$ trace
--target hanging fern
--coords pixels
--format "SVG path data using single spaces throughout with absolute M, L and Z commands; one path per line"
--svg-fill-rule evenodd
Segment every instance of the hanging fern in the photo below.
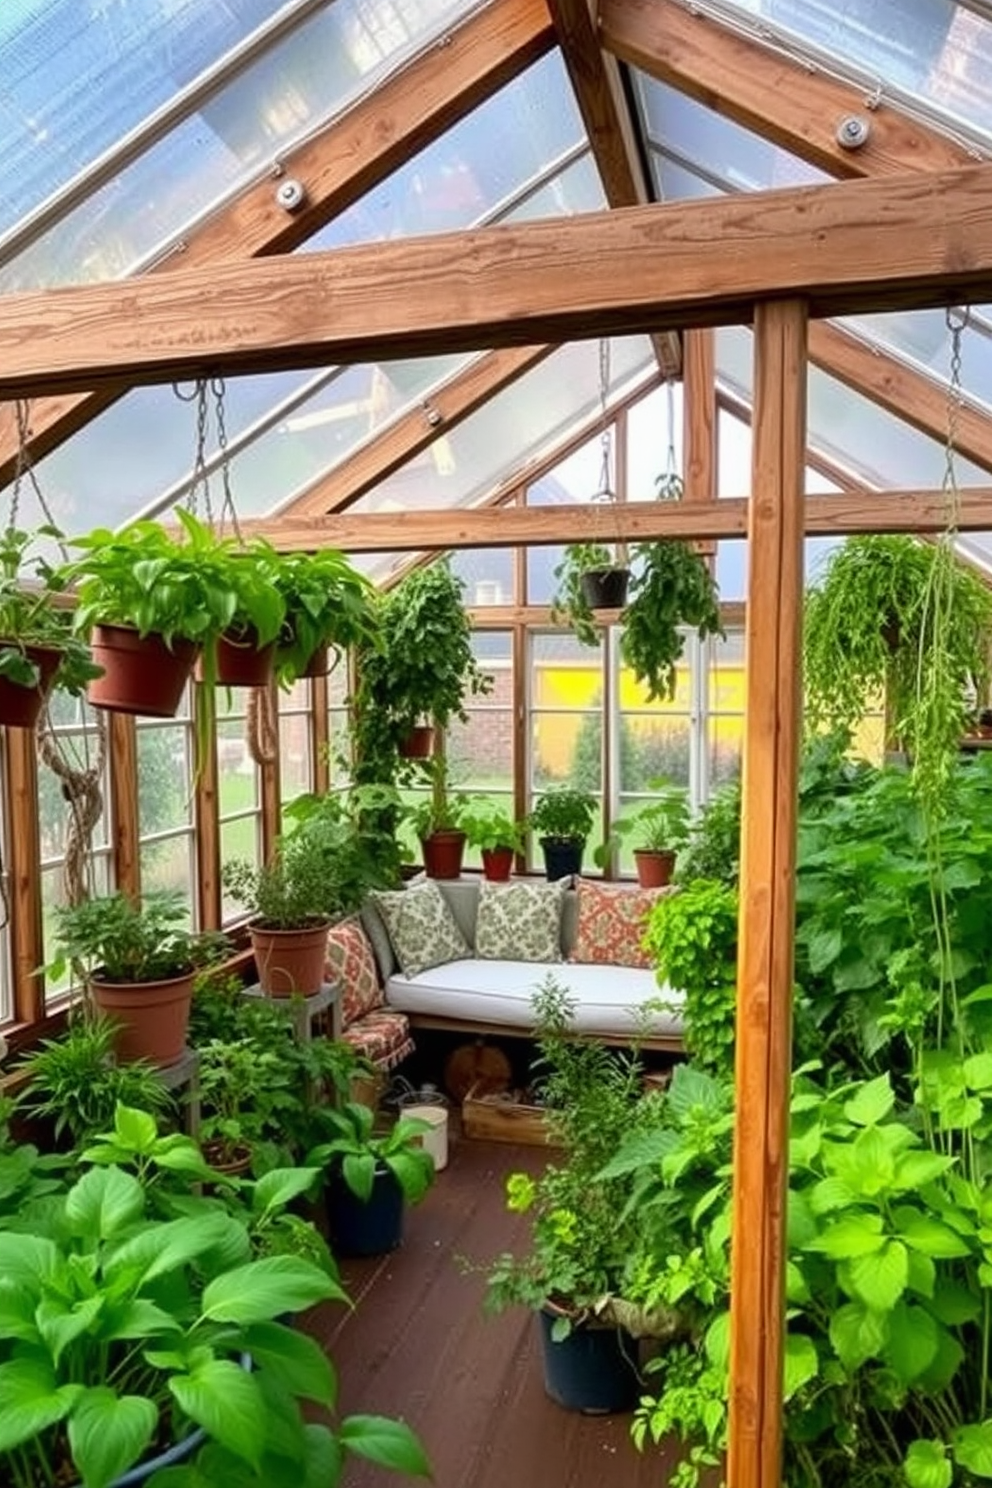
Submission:
M 633 550 L 634 570 L 631 582 L 631 598 L 622 616 L 621 656 L 624 664 L 630 667 L 638 681 L 646 686 L 649 700 L 669 699 L 675 695 L 676 665 L 684 652 L 683 628 L 694 628 L 701 639 L 709 635 L 725 635 L 720 620 L 718 591 L 705 560 L 685 540 L 667 540 L 636 544 Z

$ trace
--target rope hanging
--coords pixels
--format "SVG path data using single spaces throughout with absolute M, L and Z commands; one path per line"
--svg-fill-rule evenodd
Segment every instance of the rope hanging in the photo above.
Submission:
M 266 687 L 249 688 L 246 715 L 246 740 L 252 760 L 259 766 L 274 763 L 277 757 L 279 740 L 278 733 L 277 713 L 271 688 Z
M 63 749 L 52 725 L 47 706 L 37 728 L 37 745 L 39 758 L 59 778 L 63 795 L 69 807 L 69 820 L 66 836 L 62 880 L 65 902 L 74 907 L 87 897 L 91 887 L 87 871 L 91 862 L 93 833 L 102 815 L 104 805 L 101 783 L 105 766 L 107 737 L 106 721 L 102 713 L 95 713 L 96 755 L 82 766 L 71 760 Z

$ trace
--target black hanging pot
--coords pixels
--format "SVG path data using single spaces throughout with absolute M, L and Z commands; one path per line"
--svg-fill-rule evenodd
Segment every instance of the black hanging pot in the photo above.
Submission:
M 587 570 L 580 575 L 580 582 L 583 596 L 590 609 L 622 609 L 626 603 L 630 572 L 628 568 L 603 568 Z
M 551 1332 L 560 1314 L 546 1307 L 539 1314 L 543 1353 L 545 1389 L 550 1398 L 566 1409 L 587 1414 L 611 1414 L 633 1411 L 641 1391 L 637 1340 L 623 1329 L 589 1322 L 577 1322 L 565 1337 L 556 1342 Z

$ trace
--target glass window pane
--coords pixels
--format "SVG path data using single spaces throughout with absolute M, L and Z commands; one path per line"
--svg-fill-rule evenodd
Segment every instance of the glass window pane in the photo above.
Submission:
M 139 833 L 142 837 L 167 831 L 190 823 L 192 819 L 192 775 L 190 763 L 191 735 L 188 727 L 174 724 L 156 725 L 141 724 L 137 731 Z
M 140 854 L 141 885 L 143 894 L 156 891 L 176 891 L 182 893 L 187 924 L 193 924 L 196 896 L 193 891 L 195 876 L 195 840 L 189 832 L 141 843 Z
M 313 780 L 311 750 L 310 685 L 306 679 L 299 679 L 289 694 L 281 694 L 279 723 L 280 739 L 280 786 L 282 802 L 288 802 L 313 788 Z
M 465 582 L 465 604 L 470 607 L 500 606 L 513 604 L 514 600 L 514 563 L 512 550 L 491 548 L 459 551 L 452 556 L 452 571 Z

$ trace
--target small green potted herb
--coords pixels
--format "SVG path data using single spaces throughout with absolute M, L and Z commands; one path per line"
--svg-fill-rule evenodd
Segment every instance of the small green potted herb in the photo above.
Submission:
M 374 1113 L 365 1105 L 349 1101 L 340 1108 L 322 1107 L 320 1118 L 329 1135 L 308 1156 L 306 1165 L 326 1167 L 328 1215 L 333 1238 L 342 1255 L 378 1255 L 396 1248 L 402 1241 L 404 1204 L 418 1202 L 430 1186 L 435 1172 L 433 1160 L 422 1144 L 423 1135 L 431 1129 L 425 1120 L 402 1116 L 383 1133 L 374 1132 Z
M 482 799 L 475 803 L 469 801 L 462 815 L 461 821 L 470 845 L 480 850 L 484 876 L 491 881 L 505 882 L 510 876 L 515 855 L 523 852 L 526 840 L 526 826 L 513 818 L 507 810 L 490 800 Z
M 148 892 L 138 904 L 123 893 L 83 900 L 79 904 L 55 909 L 58 955 L 45 972 L 59 980 L 70 964 L 85 979 L 90 997 L 99 1010 L 117 1020 L 116 1053 L 121 1060 L 144 1059 L 160 1067 L 176 1063 L 184 1054 L 194 982 L 198 970 L 220 961 L 230 948 L 227 938 L 218 932 L 194 932 L 187 927 L 189 907 L 180 892 Z
M 282 839 L 267 863 L 255 864 L 246 859 L 233 859 L 222 866 L 222 883 L 230 897 L 249 911 L 248 930 L 255 958 L 256 970 L 262 990 L 274 998 L 317 994 L 324 982 L 327 931 L 332 921 L 324 849 L 316 834 L 301 832 Z
M 430 793 L 406 810 L 421 846 L 426 876 L 437 879 L 457 879 L 460 875 L 467 836 L 462 819 L 467 800 L 463 794 L 451 792 L 450 775 L 446 755 L 438 754 L 409 767 L 425 777 Z
M 585 846 L 595 820 L 596 800 L 592 794 L 569 786 L 551 788 L 540 796 L 529 817 L 528 825 L 537 836 L 544 855 L 547 879 L 552 880 L 580 873 Z
M 634 810 L 630 815 L 620 817 L 613 823 L 610 836 L 595 853 L 595 860 L 601 866 L 606 866 L 619 840 L 631 837 L 636 844 L 633 849 L 638 880 L 641 887 L 663 887 L 670 883 L 674 871 L 677 852 L 689 839 L 689 808 L 685 790 L 659 777 L 647 783 L 654 794 L 652 799 Z
M 290 1069 L 281 1056 L 282 1051 L 249 1036 L 227 1040 L 210 1039 L 198 1045 L 200 1118 L 199 1137 L 205 1157 L 211 1167 L 226 1174 L 244 1173 L 251 1167 L 257 1151 L 279 1135 L 279 1112 L 294 1105 Z

